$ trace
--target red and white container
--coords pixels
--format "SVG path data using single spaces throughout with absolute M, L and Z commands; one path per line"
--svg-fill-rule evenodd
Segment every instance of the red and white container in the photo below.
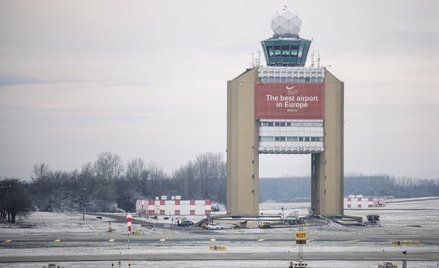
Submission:
M 181 200 L 177 199 L 171 200 L 158 200 L 150 199 L 148 200 L 137 200 L 136 205 L 136 210 L 138 214 L 153 215 L 210 215 L 211 213 L 211 200 Z
M 359 195 L 348 195 L 350 196 L 344 198 L 344 208 L 347 209 L 366 209 L 371 208 L 384 207 L 385 205 L 385 200 L 384 198 L 374 197 Z

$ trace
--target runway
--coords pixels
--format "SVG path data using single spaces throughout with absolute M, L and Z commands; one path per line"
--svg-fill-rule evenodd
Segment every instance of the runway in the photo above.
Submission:
M 109 214 L 101 214 L 107 217 L 101 220 L 94 215 L 86 215 L 85 222 L 78 213 L 36 213 L 29 221 L 30 228 L 18 228 L 3 226 L 0 230 L 0 267 L 33 267 L 49 263 L 63 263 L 64 267 L 105 267 L 120 261 L 127 263 L 137 263 L 139 267 L 172 267 L 176 264 L 185 263 L 185 267 L 282 267 L 292 259 L 298 259 L 298 247 L 295 243 L 294 233 L 301 228 L 308 233 L 307 243 L 304 247 L 304 259 L 314 263 L 315 267 L 342 267 L 337 263 L 341 261 L 349 262 L 349 267 L 377 267 L 377 262 L 406 260 L 415 262 L 429 262 L 426 267 L 433 267 L 439 259 L 439 199 L 413 202 L 401 202 L 392 204 L 378 212 L 381 216 L 381 226 L 368 227 L 358 226 L 345 227 L 334 223 L 327 225 L 290 228 L 254 229 L 205 230 L 195 227 L 177 227 L 171 223 L 155 222 L 155 228 L 143 227 L 145 220 L 135 216 L 133 226 L 140 231 L 140 235 L 130 235 L 128 244 L 127 228 L 124 214 L 112 215 L 112 224 L 113 232 L 108 232 Z M 416 241 L 420 243 L 412 246 L 396 246 L 391 243 L 395 241 Z M 361 210 L 350 212 L 354 215 L 364 216 L 378 211 Z M 209 247 L 216 245 L 225 247 L 224 251 L 210 251 Z M 289 204 L 301 208 L 304 204 Z M 257 266 L 252 264 L 258 260 Z M 329 260 L 335 262 L 328 265 Z M 273 205 L 269 207 L 284 205 Z
M 179 233 L 168 233 L 150 234 L 146 236 L 130 236 L 130 249 L 128 249 L 127 236 L 118 234 L 80 235 L 58 234 L 60 233 L 17 237 L 13 239 L 15 235 L 1 236 L 2 241 L 13 240 L 6 246 L 2 242 L 2 248 L 21 250 L 26 249 L 23 253 L 15 256 L 0 256 L 0 263 L 31 262 L 62 262 L 85 261 L 141 261 L 222 260 L 289 260 L 297 256 L 297 248 L 291 236 L 276 233 L 270 234 L 249 234 L 241 233 L 233 234 L 208 232 L 203 234 L 194 234 L 189 231 L 195 229 L 180 229 Z M 343 234 L 322 234 L 317 238 L 308 241 L 304 255 L 307 260 L 341 260 L 345 261 L 364 260 L 384 261 L 405 259 L 415 261 L 436 261 L 439 257 L 439 233 L 421 237 L 407 234 L 389 235 L 377 235 L 371 234 L 364 236 L 350 232 Z M 429 246 L 429 250 L 424 251 L 417 247 L 409 248 L 407 256 L 401 253 L 408 247 L 390 247 L 389 241 L 398 240 L 414 240 L 414 238 L 420 239 L 423 246 Z M 208 251 L 209 245 L 223 245 L 227 248 L 225 252 Z M 55 250 L 52 254 L 46 254 L 40 249 Z M 29 255 L 25 253 L 33 249 L 40 253 Z M 313 251 L 307 252 L 307 245 Z
M 171 253 L 163 254 L 120 254 L 90 255 L 68 255 L 46 256 L 28 256 L 4 257 L 0 259 L 0 263 L 31 262 L 52 262 L 101 261 L 195 261 L 218 260 L 226 261 L 229 260 L 241 261 L 248 260 L 283 260 L 287 261 L 297 257 L 297 253 L 293 252 L 285 253 L 234 253 L 212 252 L 214 253 L 192 254 Z M 420 252 L 410 253 L 407 257 L 400 252 L 384 252 L 380 253 L 370 252 L 313 252 L 304 254 L 305 260 L 328 260 L 351 261 L 398 261 L 402 259 L 406 259 L 410 261 L 437 261 L 439 252 Z

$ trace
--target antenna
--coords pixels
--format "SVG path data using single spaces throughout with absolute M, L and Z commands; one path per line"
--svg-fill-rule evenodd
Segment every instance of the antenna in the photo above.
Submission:
M 260 65 L 260 50 L 257 50 L 255 54 L 255 52 L 251 52 L 250 55 L 251 55 L 251 59 L 250 66 L 252 68 L 261 66 Z
M 317 63 L 317 67 L 320 67 L 320 53 L 318 49 L 318 56 Z
M 311 67 L 314 67 L 315 63 L 314 58 L 314 51 L 312 51 L 311 56 Z
M 256 55 L 255 61 L 255 65 L 258 67 L 260 67 L 260 50 L 257 50 L 256 53 L 257 57 Z

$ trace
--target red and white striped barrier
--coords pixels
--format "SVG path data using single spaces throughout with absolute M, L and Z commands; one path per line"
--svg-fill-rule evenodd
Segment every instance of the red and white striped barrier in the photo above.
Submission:
M 132 216 L 129 212 L 126 217 L 127 221 L 128 232 L 131 232 L 132 228 Z

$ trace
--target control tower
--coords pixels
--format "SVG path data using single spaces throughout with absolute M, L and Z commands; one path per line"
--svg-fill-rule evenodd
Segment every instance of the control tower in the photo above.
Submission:
M 229 215 L 242 215 L 255 216 L 259 215 L 259 154 L 311 154 L 311 208 L 314 215 L 334 216 L 343 214 L 343 189 L 344 185 L 343 160 L 344 84 L 325 68 L 318 66 L 304 67 L 305 65 L 311 41 L 300 37 L 301 19 L 291 10 L 285 7 L 273 15 L 271 26 L 274 33 L 272 37 L 261 42 L 266 60 L 266 67 L 255 67 L 247 70 L 227 83 L 227 211 Z

